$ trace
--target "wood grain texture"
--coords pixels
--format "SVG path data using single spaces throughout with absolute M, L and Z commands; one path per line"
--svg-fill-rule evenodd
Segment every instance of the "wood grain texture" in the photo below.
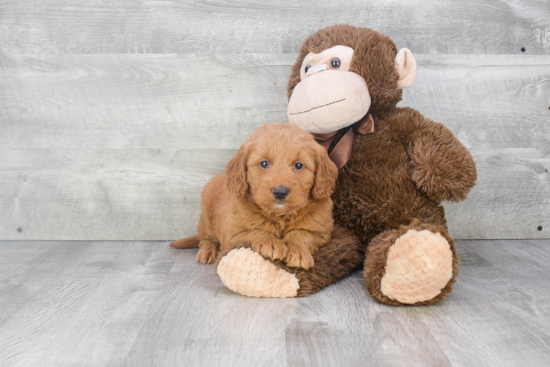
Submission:
M 296 54 L 233 54 L 221 56 L 179 55 L 85 55 L 3 56 L 0 60 L 0 125 L 4 133 L 0 137 L 0 239 L 121 240 L 170 240 L 194 233 L 200 210 L 199 194 L 208 179 L 223 170 L 227 161 L 250 133 L 265 122 L 286 121 L 286 80 Z M 405 91 L 401 105 L 416 108 L 428 117 L 445 124 L 472 152 L 480 170 L 478 184 L 467 201 L 457 205 L 446 205 L 451 233 L 456 238 L 549 238 L 550 221 L 549 191 L 550 141 L 550 57 L 521 55 L 420 55 L 418 78 L 414 86 Z
M 77 239 L 93 238 L 99 240 L 116 238 L 120 240 L 141 239 L 176 239 L 186 234 L 195 232 L 200 212 L 200 194 L 205 183 L 215 174 L 223 171 L 228 160 L 237 151 L 231 150 L 124 149 L 108 150 L 52 150 L 3 151 L 0 167 L 0 189 L 5 199 L 0 202 L 0 226 L 10 238 L 14 234 L 25 238 L 44 239 L 70 238 Z M 5 162 L 10 162 L 11 168 L 1 165 Z
M 98 240 L 163 239 L 172 240 L 195 233 L 200 211 L 200 193 L 205 182 L 214 174 L 222 171 L 235 150 L 125 150 L 22 150 L 8 151 L 3 155 L 7 164 L 0 163 L 0 188 L 5 199 L 0 202 L 0 228 L 2 235 L 8 238 L 53 239 L 78 239 L 93 238 Z M 450 231 L 455 238 L 546 238 L 550 225 L 549 214 L 550 177 L 542 168 L 550 166 L 550 158 L 533 148 L 529 149 L 472 149 L 479 171 L 478 183 L 466 201 L 459 204 L 446 204 Z
M 1 149 L 43 149 L 122 148 L 237 149 L 249 133 L 265 122 L 286 122 L 286 83 L 297 54 L 232 54 L 223 56 L 141 55 L 88 55 L 0 56 L 0 122 L 3 132 Z M 404 98 L 400 105 L 416 108 L 427 117 L 446 124 L 468 148 L 538 148 L 544 151 L 550 150 L 550 99 L 550 56 L 506 55 L 430 55 L 416 54 L 420 69 L 415 84 L 404 92 Z
M 477 164 L 478 174 L 477 184 L 464 202 L 458 204 L 444 203 L 451 235 L 457 238 L 483 239 L 490 238 L 496 239 L 517 238 L 548 238 L 550 226 L 550 175 L 545 171 L 550 165 L 550 155 L 534 148 L 520 149 L 507 148 L 497 149 L 470 149 Z
M 13 243 L 0 243 L 2 257 L 9 256 L 10 262 L 18 268 L 18 276 L 2 266 L 1 282 L 8 285 L 2 292 L 0 298 L 4 304 L 18 306 L 4 308 L 0 322 L 0 366 L 40 365 L 45 366 L 76 365 L 120 365 L 126 356 L 132 344 L 151 303 L 157 295 L 174 262 L 163 247 L 151 243 L 67 242 L 56 243 L 39 242 L 23 245 L 24 250 L 16 249 Z M 43 247 L 48 248 L 45 253 L 39 253 L 40 262 L 28 256 L 27 252 L 39 250 Z
M 517 365 L 546 366 L 550 356 L 550 271 L 547 265 L 550 258 L 550 242 L 546 240 L 457 241 L 456 247 L 461 261 L 460 275 L 451 295 L 442 303 L 426 307 L 395 307 L 378 304 L 366 292 L 361 270 L 314 295 L 301 299 L 254 299 L 237 295 L 224 287 L 212 267 L 195 263 L 196 250 L 178 250 L 169 248 L 167 242 L 56 242 L 0 241 L 0 365 L 13 366 L 228 366 L 335 365 L 358 366 L 462 366 L 485 365 L 513 366 Z
M 323 1 L 286 0 L 274 2 L 240 1 L 146 1 L 138 2 L 127 0 L 112 2 L 55 0 L 41 1 L 35 0 L 22 2 L 10 0 L 3 0 L 0 15 L 0 42 L 4 52 L 22 54 L 55 54 L 188 53 L 221 52 L 280 53 L 297 52 L 307 36 L 320 28 L 339 23 L 344 23 L 376 29 L 394 39 L 400 47 L 407 47 L 419 53 L 442 54 L 446 53 L 505 54 L 519 54 L 522 47 L 530 54 L 547 54 L 550 50 L 550 3 L 546 0 L 488 0 L 427 2 L 419 0 L 392 2 L 375 0 Z
M 7 135 L 2 135 L 2 148 L 48 149 L 119 148 L 237 149 L 248 134 L 266 122 L 285 122 L 287 101 L 285 92 L 291 65 L 297 55 L 238 55 L 216 56 L 207 55 L 114 55 L 6 56 L 0 57 L 0 125 Z

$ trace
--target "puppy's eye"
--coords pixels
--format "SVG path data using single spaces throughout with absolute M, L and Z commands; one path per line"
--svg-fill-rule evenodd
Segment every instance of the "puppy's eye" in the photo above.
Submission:
M 294 167 L 297 171 L 301 171 L 303 168 L 304 167 L 303 164 L 298 162 L 299 163 L 295 163 Z
M 309 72 L 308 71 L 311 67 L 312 66 L 308 65 L 305 67 L 305 73 Z
M 333 58 L 331 61 L 331 67 L 334 69 L 338 69 L 340 67 L 341 63 L 340 59 L 338 58 Z
M 269 162 L 267 161 L 263 161 L 260 163 L 260 167 L 263 169 L 267 169 L 269 166 Z

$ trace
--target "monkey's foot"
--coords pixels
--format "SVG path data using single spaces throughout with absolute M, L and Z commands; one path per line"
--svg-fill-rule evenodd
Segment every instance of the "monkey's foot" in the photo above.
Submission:
M 422 225 L 418 222 L 399 229 L 382 233 L 371 242 L 365 262 L 365 276 L 369 292 L 381 302 L 397 305 L 402 304 L 433 304 L 444 298 L 452 290 L 451 286 L 458 272 L 458 258 L 454 250 L 454 243 L 443 227 L 427 225 Z
M 314 256 L 314 265 L 308 269 L 287 266 L 283 261 L 266 259 L 246 246 L 226 252 L 220 254 L 217 266 L 217 272 L 225 286 L 235 292 L 246 296 L 257 297 L 270 297 L 274 298 L 301 297 L 313 294 L 346 276 L 361 265 L 364 255 L 362 247 L 356 236 L 348 230 L 341 228 L 335 228 L 332 233 L 332 241 L 318 250 Z

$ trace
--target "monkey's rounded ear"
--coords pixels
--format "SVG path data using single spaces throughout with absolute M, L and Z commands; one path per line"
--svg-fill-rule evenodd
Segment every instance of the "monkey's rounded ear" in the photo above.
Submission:
M 399 73 L 398 88 L 401 89 L 409 87 L 414 83 L 416 76 L 417 66 L 416 61 L 411 51 L 406 48 L 402 48 L 397 54 L 395 60 L 395 66 L 398 73 Z

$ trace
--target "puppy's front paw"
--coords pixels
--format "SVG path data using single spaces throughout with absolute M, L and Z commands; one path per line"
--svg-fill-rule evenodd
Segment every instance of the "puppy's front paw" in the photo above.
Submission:
M 278 259 L 282 260 L 286 257 L 288 253 L 288 249 L 285 243 L 281 240 L 273 239 L 273 240 L 257 242 L 251 244 L 251 248 L 263 256 L 267 258 L 274 259 Z
M 297 267 L 306 269 L 306 270 L 314 266 L 314 261 L 313 257 L 310 252 L 300 247 L 296 246 L 292 246 L 289 250 L 288 254 L 284 260 L 287 265 L 291 267 Z
M 204 240 L 199 243 L 199 250 L 197 254 L 197 262 L 204 264 L 210 264 L 215 262 L 218 254 L 218 248 L 217 244 L 209 241 Z

